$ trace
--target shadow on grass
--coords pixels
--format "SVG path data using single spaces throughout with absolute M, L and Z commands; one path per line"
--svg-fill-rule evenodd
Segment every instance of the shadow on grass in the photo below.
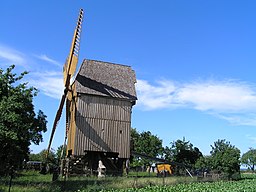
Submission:
M 25 181 L 18 180 L 14 180 L 12 181 L 12 185 L 11 189 L 12 188 L 18 189 L 13 191 L 24 191 L 28 188 L 32 191 L 38 191 L 43 192 L 54 191 L 56 192 L 61 191 L 72 191 L 85 190 L 89 192 L 92 191 L 98 191 L 103 189 L 107 189 L 108 184 L 109 184 L 114 181 L 112 180 L 107 179 L 89 178 L 85 178 L 76 180 L 72 180 L 72 178 L 69 180 L 58 180 L 53 182 L 51 181 L 43 181 L 37 180 L 39 181 L 35 181 L 23 180 Z M 6 188 L 10 187 L 9 186 L 9 180 L 10 179 L 6 178 L 4 179 L 0 179 L 0 192 L 1 192 L 1 188 L 2 186 Z
M 62 191 L 72 191 L 83 190 L 81 189 L 88 191 L 96 191 L 104 189 L 108 189 L 106 187 L 113 181 L 101 179 L 100 180 L 96 179 L 92 180 L 93 179 L 87 179 L 89 180 L 83 179 L 85 180 L 75 180 L 59 181 L 55 182 L 61 187 Z

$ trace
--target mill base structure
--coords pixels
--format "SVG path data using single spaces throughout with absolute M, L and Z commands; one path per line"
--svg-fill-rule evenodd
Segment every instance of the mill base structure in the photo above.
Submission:
M 127 174 L 128 170 L 126 166 L 126 163 L 128 159 L 121 158 L 117 158 L 116 154 L 106 153 L 100 152 L 96 152 L 88 151 L 90 152 L 86 152 L 86 155 L 80 156 L 73 156 L 67 157 L 61 161 L 61 165 L 60 174 L 63 176 L 69 177 L 76 176 L 92 176 L 105 177 L 106 175 L 111 176 L 122 176 Z

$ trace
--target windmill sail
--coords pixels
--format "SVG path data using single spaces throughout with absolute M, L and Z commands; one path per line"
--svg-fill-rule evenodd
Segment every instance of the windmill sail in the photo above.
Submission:
M 80 39 L 82 26 L 83 14 L 83 9 L 80 9 L 80 11 L 77 24 L 75 29 L 72 41 L 70 52 L 66 62 L 64 66 L 63 72 L 64 74 L 64 84 L 65 88 L 64 93 L 62 96 L 60 104 L 56 114 L 50 138 L 47 152 L 47 156 L 48 156 L 53 138 L 57 125 L 61 117 L 62 112 L 67 95 L 67 94 L 69 90 L 71 76 L 73 76 L 76 70 L 76 67 L 78 62 L 78 58 L 80 46 Z
M 81 8 L 80 12 L 76 28 L 74 32 L 73 38 L 69 55 L 67 59 L 67 61 L 64 66 L 64 72 L 63 70 L 64 76 L 64 84 L 65 86 L 70 83 L 69 82 L 68 76 L 70 76 L 74 75 L 78 61 L 78 57 L 80 48 L 80 41 L 82 25 L 83 14 L 83 10 Z

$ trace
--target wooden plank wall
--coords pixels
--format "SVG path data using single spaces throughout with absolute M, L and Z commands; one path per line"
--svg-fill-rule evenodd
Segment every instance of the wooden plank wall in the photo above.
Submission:
M 77 101 L 76 124 L 76 131 L 74 151 L 74 155 L 83 155 L 85 150 L 94 151 L 115 152 L 119 153 L 119 158 L 130 158 L 130 138 L 131 120 L 131 116 L 132 102 L 125 100 L 119 100 L 111 98 L 105 97 L 85 95 L 80 95 Z

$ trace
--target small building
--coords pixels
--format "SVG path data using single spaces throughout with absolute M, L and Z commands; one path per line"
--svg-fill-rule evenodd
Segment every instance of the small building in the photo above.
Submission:
M 37 171 L 41 170 L 42 164 L 42 162 L 40 161 L 29 161 L 27 162 L 26 163 L 25 169 L 26 168 L 28 170 L 37 170 Z
M 135 88 L 136 79 L 134 70 L 129 66 L 93 60 L 84 60 L 71 86 L 72 91 L 68 91 L 67 102 L 67 122 L 68 136 L 67 151 L 69 156 L 73 156 L 84 157 L 87 168 L 91 170 L 91 171 L 97 169 L 98 161 L 101 160 L 106 167 L 106 169 L 121 169 L 125 161 L 130 158 L 130 142 L 131 120 L 132 107 L 135 105 L 137 98 Z

